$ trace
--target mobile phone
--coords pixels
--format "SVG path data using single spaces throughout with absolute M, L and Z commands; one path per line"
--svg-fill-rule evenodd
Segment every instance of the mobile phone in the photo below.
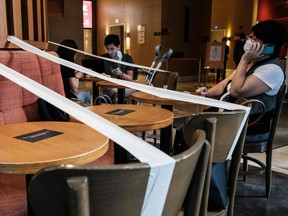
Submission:
M 264 48 L 263 53 L 265 55 L 269 55 L 274 53 L 274 44 L 264 44 Z

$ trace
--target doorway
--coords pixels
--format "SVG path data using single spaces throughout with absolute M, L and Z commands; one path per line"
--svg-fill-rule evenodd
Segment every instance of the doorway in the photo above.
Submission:
M 116 25 L 110 25 L 110 34 L 114 34 L 119 36 L 120 42 L 120 49 L 123 54 L 125 50 L 125 24 L 118 24 Z
M 211 42 L 215 40 L 218 42 L 221 42 L 223 37 L 227 36 L 226 35 L 226 29 L 219 29 L 217 30 L 211 30 L 211 34 L 210 39 L 211 37 Z

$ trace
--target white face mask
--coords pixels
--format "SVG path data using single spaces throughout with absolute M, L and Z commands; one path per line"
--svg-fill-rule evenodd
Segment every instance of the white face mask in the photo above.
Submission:
M 120 50 L 117 51 L 118 60 L 121 61 L 122 61 L 123 56 Z
M 245 43 L 243 48 L 245 52 L 249 49 L 250 45 L 253 43 L 251 39 L 249 38 L 248 38 Z

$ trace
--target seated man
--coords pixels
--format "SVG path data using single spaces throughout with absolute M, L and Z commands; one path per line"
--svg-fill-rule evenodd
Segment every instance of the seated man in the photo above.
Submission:
M 110 34 L 111 35 L 107 35 L 105 39 L 104 44 L 107 50 L 107 53 L 102 55 L 104 57 L 130 63 L 133 63 L 133 60 L 131 56 L 127 54 L 123 54 L 120 50 L 120 41 L 118 35 Z M 109 75 L 114 78 L 131 81 L 133 80 L 133 74 L 134 68 L 133 67 L 113 62 L 108 61 L 104 61 L 105 73 L 105 74 Z M 117 89 L 115 88 L 110 88 L 108 89 L 103 89 L 103 94 L 108 95 L 114 102 L 116 101 L 116 97 Z M 126 95 L 126 97 L 130 95 L 131 95 L 134 90 L 130 89 L 126 89 L 125 97 Z

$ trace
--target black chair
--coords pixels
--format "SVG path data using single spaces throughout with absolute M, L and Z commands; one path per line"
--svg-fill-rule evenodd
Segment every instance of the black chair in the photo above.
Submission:
M 247 175 L 257 175 L 265 173 L 265 197 L 269 197 L 271 189 L 272 175 L 272 157 L 273 149 L 275 134 L 280 116 L 282 108 L 283 101 L 285 96 L 286 89 L 286 85 L 284 83 L 280 89 L 277 96 L 277 101 L 273 116 L 271 120 L 270 131 L 268 139 L 260 142 L 245 142 L 242 156 L 243 160 L 243 168 L 240 173 L 240 175 L 243 175 L 243 180 L 245 181 Z M 255 158 L 248 155 L 250 153 L 266 153 L 266 159 L 265 163 Z M 248 170 L 248 161 L 252 161 L 258 165 L 258 167 Z
M 134 66 L 133 75 L 133 80 L 138 80 L 139 72 L 139 68 L 135 67 Z
M 101 59 L 97 59 L 93 58 L 95 59 L 82 59 L 82 66 L 90 69 L 99 73 L 101 73 L 105 72 L 104 61 Z

